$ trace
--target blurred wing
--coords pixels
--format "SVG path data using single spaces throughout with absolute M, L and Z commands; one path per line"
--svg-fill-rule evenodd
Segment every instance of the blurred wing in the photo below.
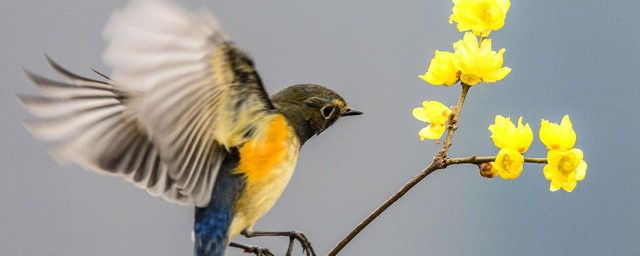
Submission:
M 60 105 L 70 119 L 79 119 L 75 123 L 64 121 L 60 126 L 47 128 L 50 137 L 71 130 L 76 138 L 61 138 L 66 146 L 61 148 L 67 158 L 99 171 L 117 174 L 145 188 L 155 195 L 161 194 L 167 200 L 204 206 L 209 202 L 218 169 L 228 150 L 241 144 L 254 136 L 255 125 L 274 111 L 250 59 L 230 42 L 229 38 L 212 15 L 205 13 L 191 13 L 167 2 L 146 0 L 132 2 L 123 10 L 113 14 L 104 32 L 109 42 L 104 58 L 114 69 L 111 81 L 107 83 L 81 78 L 66 71 L 60 72 L 71 79 L 71 84 L 63 85 L 83 92 L 87 90 L 88 99 L 75 97 L 73 93 L 63 93 Z M 31 74 L 32 79 L 42 87 L 53 82 Z M 148 176 L 147 180 L 154 180 L 154 186 L 127 177 Z M 45 91 L 49 97 L 39 105 L 46 106 L 58 96 Z M 24 98 L 25 104 L 32 110 L 38 100 Z M 93 118 L 81 118 L 77 110 Z M 79 104 L 77 108 L 70 108 L 71 102 Z
M 188 12 L 175 5 L 163 1 L 143 0 L 132 2 L 125 10 L 115 13 L 106 27 L 105 34 L 109 42 L 104 58 L 106 63 L 114 67 L 113 80 L 130 88 L 144 92 L 144 96 L 134 104 L 140 120 L 150 134 L 159 144 L 168 158 L 177 157 L 184 148 L 179 142 L 190 142 L 184 130 L 203 129 L 205 138 L 214 140 L 228 149 L 246 141 L 245 135 L 251 132 L 253 123 L 261 119 L 273 108 L 250 59 L 230 41 L 229 37 L 213 16 L 205 12 L 196 13 Z
M 181 188 L 174 178 L 170 177 L 167 166 L 160 158 L 158 149 L 137 122 L 136 115 L 126 106 L 137 94 L 112 84 L 79 76 L 66 70 L 51 60 L 47 58 L 52 67 L 67 79 L 67 83 L 49 79 L 27 71 L 27 75 L 39 88 L 45 96 L 19 96 L 25 107 L 40 119 L 26 124 L 30 132 L 38 138 L 57 144 L 53 154 L 61 162 L 73 161 L 100 173 L 120 176 L 146 190 L 154 196 L 162 196 L 171 201 L 186 203 L 190 201 L 188 197 L 181 194 Z M 211 153 L 215 155 L 224 156 L 221 151 Z

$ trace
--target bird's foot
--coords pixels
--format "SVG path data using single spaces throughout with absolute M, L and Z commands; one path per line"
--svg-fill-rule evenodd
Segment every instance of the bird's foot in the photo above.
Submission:
M 292 251 L 295 240 L 299 241 L 303 249 L 303 252 L 308 256 L 316 256 L 310 241 L 303 233 L 295 231 L 250 231 L 244 230 L 241 234 L 248 238 L 259 236 L 286 236 L 290 238 L 289 244 L 286 256 L 290 256 Z
M 270 252 L 267 248 L 263 248 L 261 247 L 248 245 L 232 242 L 228 246 L 243 249 L 245 253 L 252 253 L 256 255 L 257 256 L 275 256 L 274 254 Z

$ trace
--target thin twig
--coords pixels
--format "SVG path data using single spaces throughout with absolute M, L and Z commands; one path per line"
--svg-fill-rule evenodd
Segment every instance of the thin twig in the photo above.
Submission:
M 449 121 L 449 125 L 447 129 L 447 136 L 444 141 L 443 146 L 439 154 L 446 157 L 448 151 L 452 143 L 452 139 L 454 134 L 458 127 L 458 122 L 462 108 L 468 92 L 471 86 L 464 83 L 461 83 L 462 90 L 456 107 L 450 117 Z
M 434 157 L 433 162 L 410 180 L 362 221 L 333 248 L 326 256 L 335 256 L 339 252 L 369 224 L 389 207 L 397 201 L 422 180 L 430 174 L 437 170 L 445 168 L 450 165 L 463 164 L 480 164 L 495 161 L 495 156 L 484 156 L 480 157 L 476 156 L 472 156 L 463 158 L 442 158 L 443 156 L 439 153 Z M 544 164 L 548 163 L 546 158 L 524 158 L 524 162 L 533 163 Z
M 496 158 L 495 156 L 484 156 L 480 157 L 476 156 L 469 156 L 471 157 L 459 158 L 448 158 L 444 161 L 446 166 L 458 164 L 479 164 L 483 163 L 494 162 Z M 525 157 L 524 162 L 532 163 L 545 164 L 547 163 L 547 158 L 529 158 Z
M 395 193 L 364 219 L 329 252 L 326 256 L 335 256 L 367 226 L 393 204 L 397 201 L 422 180 L 430 174 L 437 170 L 446 168 L 447 166 L 457 164 L 480 164 L 495 161 L 495 156 L 478 157 L 474 156 L 463 158 L 447 158 L 447 153 L 452 143 L 453 136 L 458 126 L 458 122 L 463 105 L 470 87 L 470 86 L 462 82 L 462 90 L 459 99 L 458 104 L 449 118 L 449 125 L 447 129 L 447 136 L 442 148 L 434 157 L 432 163 L 415 176 L 404 185 Z M 547 163 L 547 158 L 525 158 L 523 161 L 533 163 Z
M 338 243 L 326 256 L 335 256 L 340 251 L 356 236 L 369 224 L 389 207 L 397 201 L 412 188 L 427 176 L 435 171 L 446 167 L 446 155 L 451 145 L 451 142 L 456 129 L 459 117 L 470 86 L 462 82 L 462 90 L 456 107 L 449 118 L 449 125 L 447 129 L 447 136 L 443 145 L 443 148 L 434 157 L 432 163 L 415 176 L 369 215 Z
M 359 224 L 336 245 L 326 256 L 335 256 L 339 252 L 369 224 L 383 212 L 423 179 L 430 174 L 436 170 L 444 168 L 444 159 L 438 159 L 434 158 L 434 160 L 429 166 L 422 170 L 419 174 L 415 176 L 382 204 L 376 209 Z

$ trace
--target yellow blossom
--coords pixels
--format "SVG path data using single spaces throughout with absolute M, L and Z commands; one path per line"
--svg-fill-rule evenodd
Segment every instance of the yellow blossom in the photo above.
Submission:
M 511 69 L 507 67 L 502 67 L 503 63 L 503 56 L 505 49 L 503 48 L 496 52 L 492 50 L 491 39 L 484 39 L 479 44 L 477 38 L 472 32 L 466 32 L 463 39 L 453 44 L 458 61 L 460 73 L 460 80 L 466 84 L 470 85 L 474 85 L 482 81 L 489 83 L 495 82 L 504 78 L 510 73 Z
M 449 116 L 452 111 L 447 107 L 443 104 L 437 101 L 423 101 L 423 107 L 414 108 L 412 113 L 415 118 L 421 121 L 430 123 L 428 124 L 430 125 L 424 128 L 419 131 L 419 135 L 421 140 L 428 139 L 439 139 L 442 135 L 445 129 L 445 125 L 448 121 Z
M 519 177 L 522 172 L 523 168 L 524 158 L 521 153 L 512 149 L 506 148 L 502 148 L 499 152 L 496 157 L 496 161 L 492 166 L 498 170 L 498 174 L 501 178 L 506 179 L 515 179 Z
M 500 115 L 496 115 L 494 124 L 490 125 L 488 128 L 492 133 L 491 137 L 496 147 L 503 149 L 508 148 L 523 154 L 527 151 L 533 140 L 533 133 L 528 123 L 524 125 L 522 123 L 522 116 L 518 120 L 518 126 L 516 127 L 509 117 L 504 117 Z
M 453 0 L 454 6 L 452 9 L 453 12 L 449 19 L 449 23 L 456 22 L 458 30 L 462 32 L 463 31 L 472 30 L 474 34 L 483 37 L 488 37 L 492 30 L 497 30 L 503 27 L 506 15 L 510 7 L 510 0 Z
M 559 125 L 556 123 L 550 123 L 549 121 L 542 119 L 541 122 L 541 126 L 539 132 L 539 136 L 542 143 L 546 146 L 548 150 L 559 150 L 564 151 L 573 148 L 576 140 L 576 134 L 572 127 L 572 124 L 570 120 L 568 115 L 565 115 Z
M 543 172 L 546 179 L 551 181 L 550 184 L 550 191 L 556 191 L 561 188 L 570 193 L 576 186 L 578 181 L 582 181 L 586 175 L 587 165 L 585 161 L 583 161 L 583 152 L 579 149 L 574 148 L 566 151 L 554 150 L 548 151 L 547 158 L 548 164 L 544 167 Z
M 458 75 L 457 62 L 457 58 L 453 53 L 449 52 L 440 51 L 436 50 L 434 57 L 430 62 L 429 68 L 425 74 L 418 76 L 423 80 L 434 85 L 444 85 L 449 86 L 455 83 L 459 80 Z

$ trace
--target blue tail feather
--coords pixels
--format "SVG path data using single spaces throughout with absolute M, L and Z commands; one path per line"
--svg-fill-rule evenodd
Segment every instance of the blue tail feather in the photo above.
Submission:
M 229 227 L 233 219 L 234 209 L 235 203 L 244 185 L 243 177 L 232 173 L 238 165 L 238 159 L 237 154 L 232 153 L 224 160 L 220 169 L 215 183 L 211 200 L 207 206 L 203 208 L 197 207 L 195 213 L 194 231 L 195 239 L 195 256 L 223 256 L 229 241 L 228 235 Z
M 203 208 L 196 208 L 196 221 L 194 225 L 195 243 L 195 256 L 223 256 L 228 242 L 228 230 L 231 222 L 233 211 L 232 213 L 231 207 L 224 207 L 215 209 Z

